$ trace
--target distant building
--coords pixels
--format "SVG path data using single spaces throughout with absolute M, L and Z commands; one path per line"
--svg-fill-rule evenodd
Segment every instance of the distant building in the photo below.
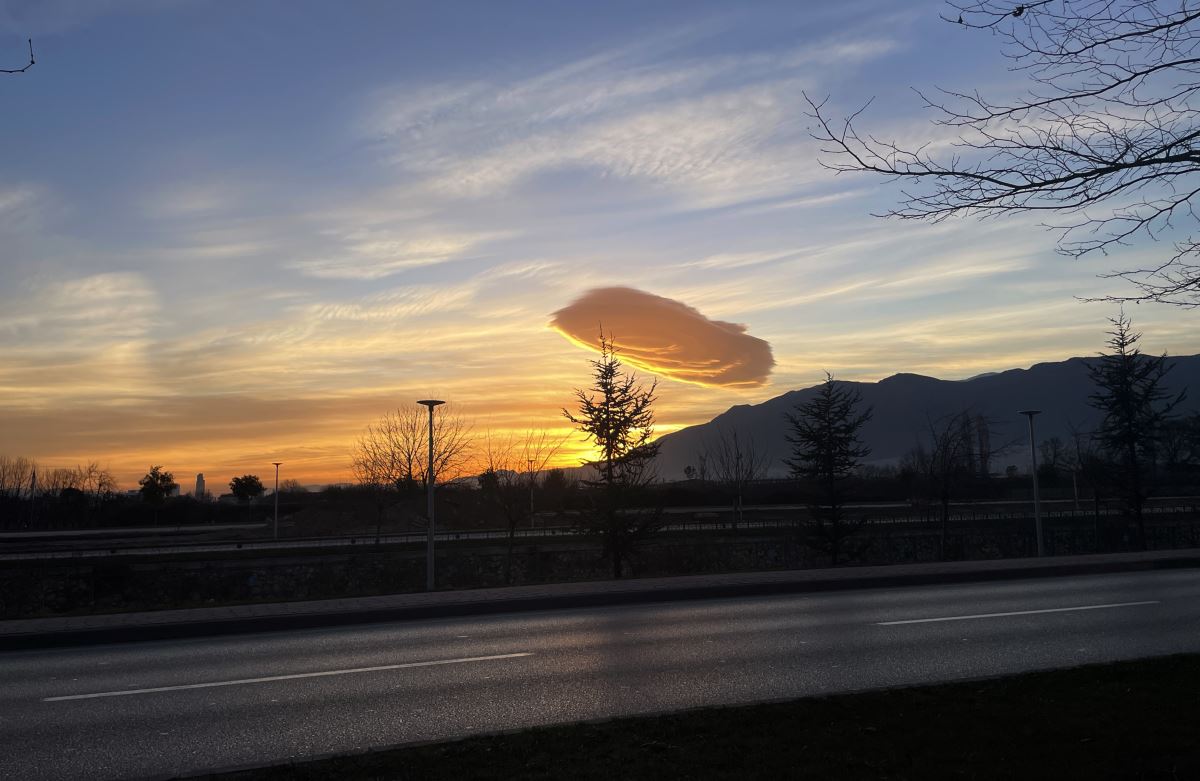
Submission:
M 205 497 L 205 481 L 203 473 L 199 473 L 196 475 L 194 497 L 198 500 L 203 500 Z

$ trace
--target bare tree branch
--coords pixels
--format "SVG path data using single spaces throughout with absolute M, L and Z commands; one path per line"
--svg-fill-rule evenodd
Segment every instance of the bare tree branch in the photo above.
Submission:
M 507 534 L 507 551 L 505 567 L 505 583 L 512 583 L 512 564 L 516 533 L 519 526 L 532 521 L 534 488 L 539 474 L 557 454 L 569 438 L 569 434 L 555 435 L 544 429 L 539 430 L 529 429 L 520 440 L 511 434 L 504 438 L 494 437 L 490 431 L 485 434 L 483 455 L 486 469 L 480 479 L 480 486 L 486 500 L 497 507 L 505 521 Z
M 1058 250 L 1067 257 L 1106 253 L 1143 236 L 1157 241 L 1196 222 L 1200 183 L 1200 10 L 1192 0 L 1063 0 L 1016 3 L 1011 0 L 980 0 L 950 4 L 955 13 L 942 18 L 969 29 L 989 31 L 1031 86 L 1017 99 L 994 100 L 973 92 L 938 89 L 935 97 L 917 93 L 949 138 L 912 148 L 856 130 L 856 122 L 870 104 L 836 121 L 821 102 L 805 96 L 826 167 L 836 172 L 865 172 L 914 184 L 903 190 L 900 205 L 880 216 L 937 222 L 958 214 L 986 217 L 1018 212 L 1047 212 L 1065 217 L 1051 228 L 1059 233 Z M 1159 266 L 1112 272 L 1106 276 L 1131 282 L 1135 293 L 1104 300 L 1156 301 L 1187 307 L 1200 306 L 1200 240 L 1187 235 L 1173 240 L 1174 252 Z
M 35 63 L 31 39 L 27 39 L 27 43 L 29 48 L 29 60 L 23 67 L 14 69 L 0 69 L 0 73 L 7 74 L 17 74 L 24 73 L 30 69 Z
M 770 463 L 769 456 L 765 450 L 757 446 L 752 435 L 740 433 L 736 430 L 722 428 L 717 431 L 715 442 L 706 440 L 702 443 L 702 449 L 697 455 L 697 460 L 702 466 L 703 479 L 707 480 L 711 470 L 712 478 L 729 493 L 732 500 L 733 520 L 735 524 L 743 520 L 743 499 L 746 486 L 765 476 Z
M 353 473 L 360 484 L 391 488 L 418 486 L 424 488 L 428 478 L 428 448 L 427 413 L 415 406 L 405 406 L 386 414 L 376 424 L 370 425 L 355 445 L 352 458 Z M 468 461 L 471 438 L 471 424 L 460 414 L 440 406 L 434 412 L 434 471 L 439 482 L 446 482 L 461 477 Z

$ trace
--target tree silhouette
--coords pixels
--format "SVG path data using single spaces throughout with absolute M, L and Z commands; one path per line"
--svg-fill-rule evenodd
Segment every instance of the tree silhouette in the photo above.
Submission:
M 157 524 L 158 511 L 169 495 L 178 488 L 178 484 L 174 481 L 172 473 L 164 471 L 161 465 L 153 465 L 147 474 L 138 481 L 140 493 L 144 502 L 150 505 L 153 510 L 153 523 Z
M 1139 548 L 1146 545 L 1143 509 L 1149 494 L 1149 471 L 1156 461 L 1156 448 L 1163 425 L 1170 417 L 1172 410 L 1185 399 L 1186 389 L 1173 397 L 1161 384 L 1172 367 L 1166 363 L 1166 355 L 1150 356 L 1141 353 L 1137 345 L 1141 335 L 1132 331 L 1130 322 L 1123 312 L 1110 321 L 1113 327 L 1108 343 L 1111 352 L 1100 356 L 1099 362 L 1089 366 L 1089 374 L 1099 390 L 1090 397 L 1091 404 L 1104 415 L 1095 434 L 1097 442 L 1109 455 L 1116 467 L 1111 475 L 1126 512 L 1136 523 Z
M 1190 474 L 1200 473 L 1200 413 L 1193 413 L 1190 417 L 1165 422 L 1160 435 L 1159 450 L 1160 460 L 1169 475 L 1177 479 L 1184 478 Z
M 37 469 L 37 463 L 31 459 L 23 457 L 12 457 L 0 455 L 0 495 L 21 497 L 30 486 L 32 477 Z
M 265 489 L 261 481 L 258 476 L 248 474 L 239 477 L 235 477 L 230 481 L 229 485 L 231 493 L 240 500 L 247 503 L 263 494 Z
M 937 222 L 954 215 L 990 216 L 1018 212 L 1060 216 L 1058 250 L 1072 257 L 1105 252 L 1140 235 L 1158 238 L 1179 222 L 1190 226 L 1196 219 L 1193 200 L 1200 192 L 1200 117 L 1194 106 L 1200 95 L 1200 12 L 1188 3 L 1147 2 L 1143 0 L 982 0 L 958 5 L 946 19 L 963 28 L 987 31 L 1032 85 L 1020 98 L 992 99 L 973 91 L 939 90 L 919 96 L 934 114 L 936 130 L 926 144 L 910 148 L 857 130 L 855 124 L 865 107 L 838 121 L 825 112 L 826 101 L 807 100 L 828 167 L 839 172 L 869 172 L 907 183 L 900 205 L 884 215 Z M 1200 238 L 1184 234 L 1160 262 L 1111 274 L 1133 283 L 1136 293 L 1113 300 L 1149 300 L 1191 307 L 1200 306 Z
M 810 515 L 808 526 L 809 542 L 829 553 L 831 565 L 837 566 L 846 539 L 857 531 L 859 524 L 850 523 L 845 511 L 847 484 L 870 450 L 859 438 L 860 429 L 872 418 L 872 410 L 859 411 L 861 396 L 859 391 L 838 383 L 827 372 L 826 379 L 812 399 L 798 406 L 794 413 L 785 413 L 790 429 L 787 439 L 793 446 L 792 457 L 784 460 L 795 477 L 807 479 L 811 484 Z
M 538 474 L 543 471 L 565 442 L 565 437 L 556 436 L 545 430 L 531 430 L 520 438 L 510 436 L 503 438 L 495 437 L 489 431 L 484 443 L 486 470 L 481 476 L 480 487 L 485 500 L 499 510 L 504 519 L 507 533 L 507 549 L 505 565 L 505 583 L 512 583 L 512 563 L 517 527 L 531 524 L 533 515 L 533 494 Z
M 746 486 L 765 476 L 769 462 L 768 454 L 756 444 L 753 437 L 735 430 L 719 429 L 714 441 L 704 441 L 700 452 L 696 454 L 697 462 L 703 465 L 703 471 L 706 480 L 711 470 L 712 477 L 730 496 L 732 501 L 733 519 L 735 526 L 743 519 L 743 500 Z M 690 474 L 689 479 L 695 479 L 701 471 L 689 465 L 685 470 L 685 474 Z
M 307 490 L 299 480 L 294 479 L 286 479 L 281 482 L 279 486 L 279 492 L 282 496 L 302 494 L 307 493 Z
M 993 447 L 992 424 L 982 416 L 965 409 L 960 412 L 926 421 L 927 439 L 921 442 L 903 458 L 903 465 L 918 478 L 926 498 L 937 504 L 940 522 L 939 557 L 945 559 L 949 556 L 948 540 L 950 508 L 952 502 L 980 480 L 988 477 L 989 465 L 995 457 L 1012 447 L 1013 441 Z
M 427 411 L 415 405 L 400 407 L 386 414 L 377 422 L 369 426 L 353 448 L 352 470 L 361 485 L 379 485 L 395 489 L 424 489 L 428 478 L 428 432 Z M 441 481 L 460 476 L 469 456 L 471 425 L 463 416 L 445 405 L 434 410 L 434 461 L 435 473 Z
M 425 410 L 415 405 L 406 405 L 387 413 L 377 423 L 369 425 L 352 450 L 352 471 L 359 484 L 367 489 L 373 497 L 376 508 L 376 543 L 380 538 L 385 510 L 394 503 L 397 494 L 415 497 L 418 491 L 424 489 L 428 480 L 428 416 Z M 442 405 L 434 410 L 434 470 L 438 480 L 443 482 L 460 476 L 468 460 L 471 441 L 471 424 L 459 413 Z
M 179 486 L 174 481 L 172 472 L 163 471 L 162 465 L 153 465 L 147 474 L 138 481 L 140 493 L 144 501 L 150 504 L 161 504 L 169 494 Z
M 661 511 L 633 509 L 644 494 L 643 490 L 653 479 L 651 465 L 658 452 L 658 443 L 652 443 L 656 382 L 647 387 L 640 384 L 636 375 L 623 369 L 613 342 L 600 333 L 600 357 L 592 361 L 593 382 L 590 388 L 576 390 L 577 413 L 563 409 L 563 415 L 577 427 L 599 451 L 599 457 L 589 463 L 595 470 L 597 478 L 585 481 L 592 504 L 591 510 L 583 516 L 588 530 L 600 536 L 615 579 L 622 576 L 625 562 L 642 539 L 658 528 Z

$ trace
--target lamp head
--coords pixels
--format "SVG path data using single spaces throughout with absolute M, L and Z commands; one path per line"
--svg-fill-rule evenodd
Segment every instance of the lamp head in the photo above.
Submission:
M 426 406 L 432 410 L 436 406 L 444 404 L 445 402 L 441 400 L 429 399 L 424 400 L 418 400 L 417 404 L 421 405 Z
M 1034 415 L 1041 414 L 1041 410 L 1035 410 L 1031 409 L 1029 410 L 1025 410 L 1019 411 L 1019 414 L 1025 415 L 1032 418 Z

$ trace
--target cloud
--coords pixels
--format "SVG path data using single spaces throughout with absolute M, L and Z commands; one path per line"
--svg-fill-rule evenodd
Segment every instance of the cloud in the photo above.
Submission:
M 140 336 L 149 328 L 148 320 L 156 311 L 154 291 L 142 275 L 130 272 L 110 272 L 50 283 L 44 287 L 3 299 L 4 306 L 0 315 L 0 335 L 13 338 L 13 347 L 35 336 L 49 340 L 58 346 L 95 346 L 113 339 L 119 340 Z
M 740 388 L 756 387 L 765 385 L 774 363 L 769 343 L 747 334 L 745 325 L 711 320 L 695 309 L 680 302 L 627 287 L 609 287 L 590 290 L 566 307 L 555 312 L 550 325 L 572 341 L 597 350 L 600 328 L 614 340 L 622 358 L 632 364 L 670 378 L 699 385 Z
M 159 311 L 155 290 L 142 275 L 130 272 L 111 272 L 53 282 L 40 287 L 32 286 L 0 299 L 0 364 L 5 367 L 4 382 L 0 384 L 0 402 L 11 406 L 45 405 L 62 398 L 101 395 L 107 399 L 124 398 L 151 385 L 149 347 Z
M 31 233 L 41 226 L 43 214 L 51 205 L 43 188 L 27 184 L 6 185 L 0 181 L 0 232 L 4 232 L 6 239 L 13 237 L 18 233 Z
M 445 287 L 437 287 L 428 285 L 403 287 L 371 295 L 364 300 L 351 303 L 326 303 L 312 305 L 309 309 L 313 318 L 321 320 L 376 321 L 397 322 L 420 316 L 461 310 L 472 304 L 477 293 L 477 285 L 468 284 Z
M 664 188 L 690 208 L 723 206 L 791 192 L 812 182 L 820 170 L 813 161 L 813 146 L 798 110 L 801 89 L 814 87 L 824 69 L 853 67 L 891 53 L 898 45 L 889 37 L 867 34 L 852 38 L 838 36 L 784 49 L 700 57 L 685 54 L 688 35 L 623 47 L 524 78 L 498 76 L 415 88 L 409 85 L 378 92 L 362 124 L 364 132 L 389 151 L 391 161 L 439 197 L 484 198 L 510 191 L 540 174 L 567 170 Z
M 437 265 L 463 259 L 483 241 L 511 235 L 503 232 L 455 235 L 409 235 L 402 231 L 391 229 L 358 229 L 339 236 L 343 246 L 341 254 L 314 259 L 299 260 L 284 265 L 309 276 L 330 279 L 377 280 L 410 269 Z

